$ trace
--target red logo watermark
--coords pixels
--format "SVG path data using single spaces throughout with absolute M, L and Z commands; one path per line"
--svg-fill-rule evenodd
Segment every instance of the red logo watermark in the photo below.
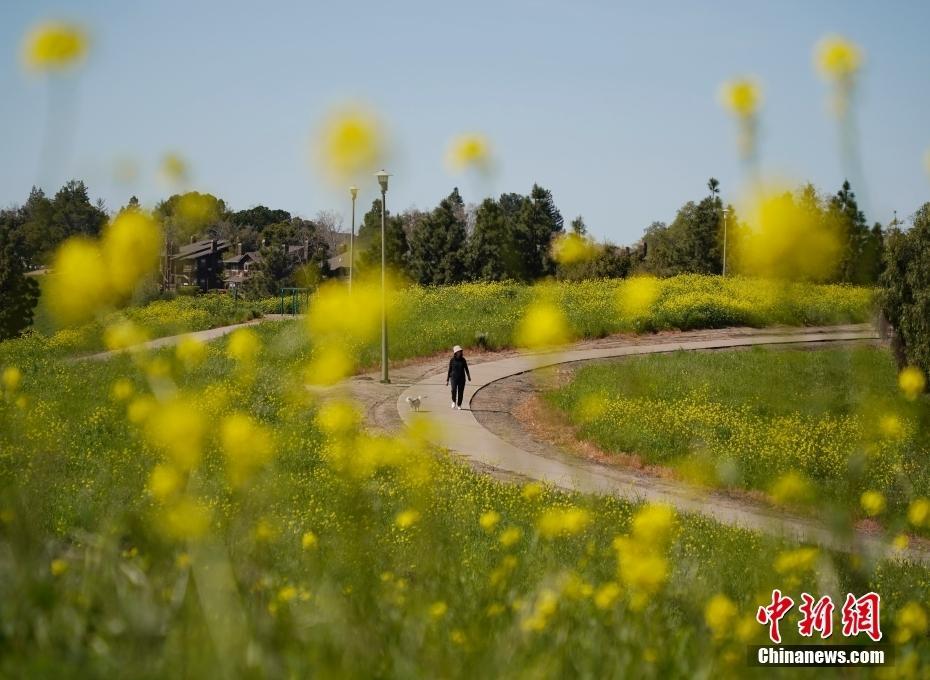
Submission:
M 880 626 L 880 595 L 872 591 L 858 598 L 848 592 L 841 611 L 841 632 L 844 637 L 855 637 L 864 632 L 874 643 L 880 641 L 882 637 Z M 833 615 L 835 607 L 831 598 L 825 595 L 818 599 L 807 593 L 802 593 L 798 609 L 802 616 L 798 623 L 799 635 L 811 638 L 816 631 L 822 639 L 828 639 L 833 633 Z M 781 644 L 780 622 L 794 606 L 794 600 L 776 588 L 772 593 L 772 599 L 770 604 L 758 607 L 756 619 L 759 623 L 768 626 L 770 640 L 777 644 Z

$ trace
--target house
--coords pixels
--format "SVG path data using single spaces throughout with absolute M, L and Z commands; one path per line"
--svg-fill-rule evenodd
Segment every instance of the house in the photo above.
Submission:
M 341 278 L 347 278 L 349 274 L 350 264 L 349 252 L 344 252 L 328 259 L 328 266 L 331 276 Z
M 223 253 L 231 248 L 229 241 L 215 238 L 195 241 L 180 247 L 177 251 L 167 256 L 166 282 L 169 287 L 188 286 L 197 286 L 203 291 L 223 287 Z
M 223 260 L 226 286 L 230 288 L 239 286 L 248 279 L 254 266 L 260 263 L 262 260 L 261 254 L 257 251 L 242 252 L 242 244 L 238 242 L 236 254 Z

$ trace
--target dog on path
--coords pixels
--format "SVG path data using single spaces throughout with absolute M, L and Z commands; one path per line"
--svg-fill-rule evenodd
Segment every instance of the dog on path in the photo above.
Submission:
M 419 412 L 422 400 L 426 398 L 426 397 L 419 395 L 415 397 L 407 397 L 406 400 L 411 410 L 415 412 Z

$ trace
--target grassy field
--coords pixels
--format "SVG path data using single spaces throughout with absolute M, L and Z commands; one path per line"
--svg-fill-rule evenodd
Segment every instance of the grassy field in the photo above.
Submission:
M 300 387 L 300 368 L 310 357 L 300 324 L 259 326 L 249 353 L 235 337 L 195 350 L 188 348 L 88 364 L 62 362 L 41 353 L 25 359 L 22 385 L 4 396 L 0 419 L 0 675 L 23 677 L 47 675 L 165 677 L 202 677 L 227 672 L 269 677 L 316 676 L 484 677 L 503 674 L 533 677 L 686 677 L 744 672 L 745 643 L 764 641 L 764 629 L 751 618 L 775 586 L 793 592 L 882 592 L 886 633 L 900 640 L 899 664 L 927 667 L 930 651 L 913 608 L 923 611 L 930 574 L 921 567 L 801 548 L 694 517 L 677 517 L 610 499 L 565 494 L 537 486 L 497 483 L 427 448 L 415 431 L 395 439 L 366 434 L 351 406 L 335 398 L 322 402 Z M 786 640 L 799 641 L 792 614 L 782 624 Z
M 0 676 L 202 677 L 225 674 L 264 677 L 484 677 L 504 674 L 531 677 L 689 677 L 744 673 L 745 644 L 765 640 L 765 631 L 752 617 L 774 588 L 832 594 L 882 592 L 884 629 L 899 642 L 899 665 L 916 670 L 930 663 L 925 608 L 930 571 L 914 565 L 799 546 L 656 507 L 560 492 L 534 484 L 500 484 L 428 447 L 420 426 L 398 436 L 373 435 L 339 389 L 323 393 L 306 390 L 305 372 L 322 349 L 304 321 L 258 325 L 208 345 L 185 341 L 176 348 L 81 364 L 66 360 L 75 347 L 38 334 L 1 344 L 0 467 Z M 804 286 L 780 288 L 758 281 L 684 277 L 646 284 L 608 281 L 538 286 L 479 284 L 398 292 L 392 306 L 392 357 L 405 358 L 446 350 L 450 344 L 512 346 L 521 319 L 539 299 L 555 305 L 566 316 L 569 338 L 660 328 L 866 320 L 872 295 L 865 289 Z M 125 312 L 143 330 L 206 301 L 179 300 Z M 378 343 L 361 332 L 352 346 L 362 366 L 374 361 Z M 786 641 L 798 641 L 796 619 L 789 615 L 782 628 Z M 345 320 L 337 315 L 322 320 L 338 328 Z
M 643 357 L 581 368 L 571 383 L 548 395 L 550 402 L 567 414 L 582 436 L 609 452 L 636 454 L 646 463 L 675 468 L 681 476 L 715 486 L 762 490 L 775 500 L 791 504 L 830 502 L 858 507 L 865 492 L 880 492 L 887 508 L 878 514 L 861 507 L 860 514 L 875 514 L 900 527 L 913 500 L 930 497 L 930 447 L 926 397 L 910 403 L 897 388 L 897 370 L 889 353 L 883 348 L 861 347 L 807 351 L 756 348 L 737 352 L 681 353 Z

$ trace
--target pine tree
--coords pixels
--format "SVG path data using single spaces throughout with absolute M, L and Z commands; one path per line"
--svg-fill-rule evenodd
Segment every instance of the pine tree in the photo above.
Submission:
M 523 256 L 518 277 L 524 280 L 533 280 L 555 273 L 555 264 L 551 257 L 551 243 L 555 235 L 562 232 L 564 228 L 564 220 L 555 205 L 550 191 L 534 184 L 528 200 L 524 202 L 514 228 L 514 239 L 517 253 Z
M 20 229 L 22 225 L 22 216 L 12 211 L 2 211 L 0 215 L 0 340 L 15 337 L 32 324 L 33 314 L 39 295 L 39 288 L 36 280 L 25 276 L 24 258 L 25 246 Z
M 426 217 L 415 225 L 410 240 L 410 269 L 412 277 L 422 284 L 447 284 L 458 283 L 465 279 L 466 250 L 467 236 L 464 203 L 456 187 L 451 194 L 440 202 L 439 206 Z
M 375 199 L 369 211 L 365 213 L 358 231 L 356 242 L 358 264 L 361 269 L 378 269 L 381 265 L 381 199 Z M 385 221 L 385 258 L 387 266 L 391 269 L 400 272 L 406 272 L 408 265 L 408 245 L 404 217 L 392 215 L 388 209 Z
M 478 280 L 502 280 L 516 278 L 514 272 L 519 268 L 519 258 L 516 254 L 513 245 L 512 223 L 503 207 L 495 199 L 488 198 L 483 201 L 477 211 L 474 229 L 468 243 L 467 267 L 471 278 Z

